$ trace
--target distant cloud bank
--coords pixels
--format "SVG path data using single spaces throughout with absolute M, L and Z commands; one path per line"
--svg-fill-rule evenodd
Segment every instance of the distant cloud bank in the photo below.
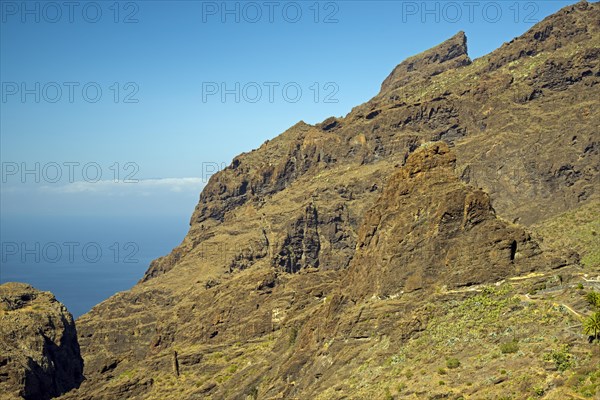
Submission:
M 113 196 L 121 196 L 142 195 L 147 196 L 155 194 L 159 192 L 172 192 L 179 193 L 192 191 L 199 194 L 206 182 L 201 178 L 187 177 L 185 178 L 169 178 L 147 179 L 141 179 L 132 182 L 128 182 L 109 180 L 103 180 L 96 182 L 92 182 L 80 181 L 58 185 L 43 185 L 38 188 L 44 192 L 61 193 L 94 193 Z

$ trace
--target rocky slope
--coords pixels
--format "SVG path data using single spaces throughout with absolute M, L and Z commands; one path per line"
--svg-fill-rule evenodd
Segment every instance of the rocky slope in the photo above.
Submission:
M 13 399 L 22 398 L 30 400 L 41 400 L 53 398 L 79 386 L 83 379 L 83 363 L 77 338 L 77 334 L 72 316 L 63 305 L 56 300 L 51 293 L 39 291 L 28 285 L 16 283 L 7 283 L 0 286 L 0 391 L 2 399 Z
M 464 33 L 401 63 L 382 84 L 380 94 L 342 118 L 332 117 L 315 126 L 300 122 L 254 151 L 237 156 L 228 168 L 211 177 L 191 218 L 189 234 L 172 253 L 153 262 L 143 279 L 129 291 L 114 295 L 77 321 L 87 381 L 63 399 L 190 398 L 236 399 L 468 398 L 524 398 L 541 395 L 559 400 L 569 395 L 598 395 L 600 353 L 580 335 L 579 319 L 589 311 L 582 296 L 596 284 L 588 277 L 600 271 L 593 255 L 599 241 L 589 228 L 579 246 L 557 240 L 556 224 L 574 213 L 590 228 L 597 225 L 599 161 L 600 4 L 583 2 L 565 8 L 487 56 L 470 61 Z
M 452 289 L 484 283 L 497 282 L 508 276 L 522 275 L 544 266 L 544 260 L 538 260 L 540 253 L 538 246 L 521 227 L 513 226 L 498 219 L 487 195 L 484 191 L 470 187 L 461 182 L 454 172 L 456 157 L 443 142 L 435 142 L 410 154 L 405 166 L 390 176 L 383 192 L 375 204 L 366 214 L 360 227 L 356 251 L 348 275 L 354 294 L 371 295 L 386 298 L 408 292 L 430 289 L 441 283 Z

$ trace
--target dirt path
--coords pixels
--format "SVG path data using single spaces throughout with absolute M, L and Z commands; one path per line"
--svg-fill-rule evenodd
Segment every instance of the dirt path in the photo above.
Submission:
M 537 273 L 533 272 L 526 275 L 508 278 L 508 279 L 497 282 L 492 285 L 499 286 L 507 280 L 510 281 L 519 281 L 529 279 L 542 277 L 555 274 L 554 272 L 542 273 L 541 272 Z M 490 285 L 476 285 L 469 287 L 460 289 L 446 290 L 442 292 L 445 294 L 476 292 L 482 292 L 484 287 Z M 558 304 L 563 307 L 579 319 L 582 320 L 585 316 L 580 313 L 564 302 Z M 543 298 L 536 298 L 538 299 L 531 298 L 529 294 L 518 294 L 519 298 L 526 302 L 532 302 L 543 301 Z M 564 290 L 568 287 L 560 287 L 545 293 L 540 293 L 539 296 L 543 296 L 552 292 L 560 290 Z M 589 279 L 585 278 L 582 274 L 581 278 L 587 282 L 592 283 L 600 282 L 599 280 Z

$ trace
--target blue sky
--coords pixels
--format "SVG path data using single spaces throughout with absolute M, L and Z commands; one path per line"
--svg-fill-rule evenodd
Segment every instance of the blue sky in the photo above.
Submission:
M 342 116 L 377 93 L 381 82 L 394 67 L 405 58 L 434 46 L 463 29 L 467 33 L 470 57 L 480 57 L 529 29 L 533 24 L 573 1 L 389 1 L 209 2 L 195 1 L 79 2 L 71 10 L 63 2 L 1 1 L 0 76 L 2 94 L 0 115 L 2 175 L 1 217 L 38 214 L 123 216 L 128 215 L 175 215 L 187 222 L 206 177 L 240 153 L 253 149 L 300 120 L 316 124 L 331 115 Z M 37 170 L 41 182 L 36 182 L 35 172 L 21 176 L 22 169 Z M 223 86 L 230 91 L 223 100 L 221 94 Z M 273 98 L 269 100 L 269 87 L 273 88 Z M 128 174 L 133 182 L 124 182 Z

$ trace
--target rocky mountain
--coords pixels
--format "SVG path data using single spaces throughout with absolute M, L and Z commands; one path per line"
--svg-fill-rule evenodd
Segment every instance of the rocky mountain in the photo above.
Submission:
M 355 399 L 376 398 L 457 399 L 592 398 L 600 396 L 600 351 L 582 335 L 581 319 L 593 311 L 584 298 L 598 286 L 600 213 L 599 188 L 600 4 L 581 2 L 562 9 L 488 55 L 475 60 L 468 58 L 466 34 L 460 32 L 445 42 L 399 64 L 384 81 L 379 94 L 341 118 L 332 117 L 314 126 L 300 122 L 254 151 L 237 156 L 229 167 L 211 177 L 191 218 L 188 235 L 170 254 L 154 261 L 138 285 L 106 300 L 76 321 L 86 381 L 61 399 Z
M 0 391 L 2 399 L 14 399 L 41 400 L 53 398 L 78 387 L 83 380 L 83 360 L 81 356 L 74 322 L 72 316 L 62 304 L 58 302 L 51 293 L 39 291 L 28 285 L 16 283 L 7 283 L 0 286 Z

